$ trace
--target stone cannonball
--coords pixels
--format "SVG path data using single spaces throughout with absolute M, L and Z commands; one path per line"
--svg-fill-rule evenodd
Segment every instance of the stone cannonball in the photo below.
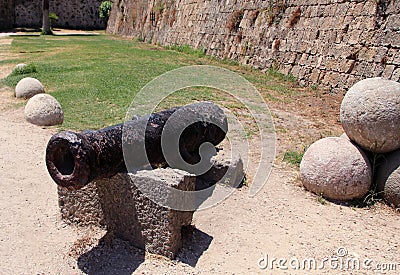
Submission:
M 27 66 L 27 64 L 23 63 L 19 63 L 21 64 L 18 64 L 15 66 L 13 70 L 15 71 L 18 70 L 22 70 L 26 68 Z
M 16 86 L 15 91 L 15 96 L 18 98 L 24 98 L 28 99 L 37 94 L 44 93 L 44 88 L 40 81 L 34 78 L 28 77 L 21 79 Z
M 366 150 L 377 153 L 385 153 L 393 151 L 400 148 L 400 83 L 380 78 L 369 78 L 356 83 L 346 94 L 342 102 L 340 109 L 340 119 L 345 132 L 349 138 Z
M 320 140 L 311 145 L 304 155 L 300 165 L 300 176 L 304 186 L 309 190 L 319 195 L 320 194 L 329 199 L 345 201 L 364 197 L 368 192 L 372 182 L 372 169 L 368 159 L 364 152 L 350 141 L 344 138 L 336 137 L 329 137 Z
M 55 98 L 50 95 L 46 94 L 37 94 L 30 99 L 27 103 L 25 107 L 25 112 L 24 110 L 26 120 L 31 123 L 40 126 L 49 126 L 61 124 L 63 123 L 64 115 L 60 104 Z
M 400 149 L 389 154 L 384 155 L 382 162 L 378 165 L 376 174 L 376 178 L 378 190 L 386 202 L 396 208 L 400 208 Z

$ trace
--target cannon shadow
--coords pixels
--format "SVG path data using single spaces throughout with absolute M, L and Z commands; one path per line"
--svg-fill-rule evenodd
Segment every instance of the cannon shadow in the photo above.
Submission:
M 135 247 L 128 242 L 117 238 L 116 238 L 108 233 L 99 241 L 99 244 L 79 257 L 77 261 L 77 265 L 82 272 L 86 274 L 96 275 L 121 274 L 119 275 L 132 274 L 145 260 L 145 251 Z M 194 267 L 196 266 L 199 259 L 202 255 L 209 247 L 213 239 L 213 237 L 191 225 L 182 227 L 182 247 L 179 251 L 176 257 L 176 260 Z
M 182 247 L 177 254 L 176 259 L 181 262 L 189 265 L 195 267 L 198 261 L 202 255 L 209 247 L 213 239 L 213 237 L 202 231 L 196 228 L 192 225 L 188 226 L 182 227 Z
M 96 275 L 117 274 L 124 275 L 131 274 L 144 262 L 145 256 L 145 251 L 137 248 L 125 241 L 117 238 L 114 238 L 107 233 L 99 242 L 99 244 L 87 252 L 83 254 L 78 258 L 77 263 L 78 266 L 81 271 L 86 274 Z

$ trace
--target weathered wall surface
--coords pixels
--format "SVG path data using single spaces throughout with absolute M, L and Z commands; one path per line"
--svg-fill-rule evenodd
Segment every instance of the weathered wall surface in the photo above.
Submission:
M 54 12 L 60 19 L 53 26 L 58 27 L 84 29 L 100 29 L 105 28 L 106 24 L 105 20 L 99 18 L 99 14 L 98 9 L 102 0 L 70 0 L 66 1 L 62 0 L 50 0 L 50 12 Z M 13 24 L 16 27 L 40 27 L 42 18 L 42 0 L 14 0 L 14 8 L 15 18 Z M 6 0 L 0 0 L 1 1 L 8 1 Z
M 15 27 L 40 27 L 42 18 L 42 6 L 39 0 L 28 1 L 22 0 L 14 0 L 14 11 L 15 15 L 14 24 Z
M 400 77 L 400 0 L 272 0 L 268 1 L 258 0 L 173 0 L 166 1 L 154 0 L 147 1 L 139 0 L 115 0 L 107 31 L 111 33 L 129 36 L 134 36 L 163 45 L 184 44 L 206 49 L 207 53 L 218 57 L 236 59 L 241 63 L 264 69 L 274 66 L 284 73 L 296 76 L 303 85 L 320 85 L 334 92 L 344 92 L 358 80 L 368 77 L 382 76 L 399 82 Z M 151 21 L 150 12 L 154 12 L 155 20 Z
M 7 29 L 12 28 L 13 22 L 13 15 L 14 13 L 13 8 L 13 4 L 11 0 L 0 0 L 0 29 Z
M 102 1 L 103 0 L 68 0 L 70 1 L 60 0 L 57 1 L 51 0 L 55 2 L 50 5 L 50 11 L 54 12 L 60 17 L 56 25 L 56 26 L 69 28 L 88 29 L 103 29 L 107 26 L 105 20 L 99 17 L 99 7 Z

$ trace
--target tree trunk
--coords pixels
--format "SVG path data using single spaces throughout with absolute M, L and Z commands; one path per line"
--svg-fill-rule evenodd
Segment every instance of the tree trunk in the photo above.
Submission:
M 53 34 L 52 33 L 50 24 L 49 13 L 49 0 L 43 0 L 42 5 L 43 16 L 42 21 L 42 34 L 47 35 Z

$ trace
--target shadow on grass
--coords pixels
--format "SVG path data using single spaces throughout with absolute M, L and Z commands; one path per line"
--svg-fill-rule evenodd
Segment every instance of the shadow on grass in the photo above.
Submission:
M 53 33 L 53 36 L 62 36 L 60 37 L 69 36 L 74 36 L 72 37 L 77 36 L 75 37 L 83 36 L 87 37 L 88 36 L 97 36 L 101 34 L 95 33 Z
M 41 32 L 41 29 L 39 28 L 12 28 L 14 29 L 10 29 L 0 30 L 0 33 L 19 32 L 28 33 Z
M 39 28 L 13 28 L 15 29 L 0 30 L 0 34 L 7 35 L 5 36 L 20 37 L 34 37 L 41 36 L 41 29 Z M 95 36 L 100 35 L 99 33 L 87 32 L 77 32 L 73 30 L 72 29 L 69 33 L 67 29 L 66 32 L 59 32 L 62 30 L 57 29 L 53 29 L 53 34 L 47 35 L 50 36 Z
M 4 36 L 21 37 L 21 36 L 26 37 L 33 37 L 40 36 L 41 29 L 31 28 L 15 28 L 13 29 L 0 30 L 0 37 Z

